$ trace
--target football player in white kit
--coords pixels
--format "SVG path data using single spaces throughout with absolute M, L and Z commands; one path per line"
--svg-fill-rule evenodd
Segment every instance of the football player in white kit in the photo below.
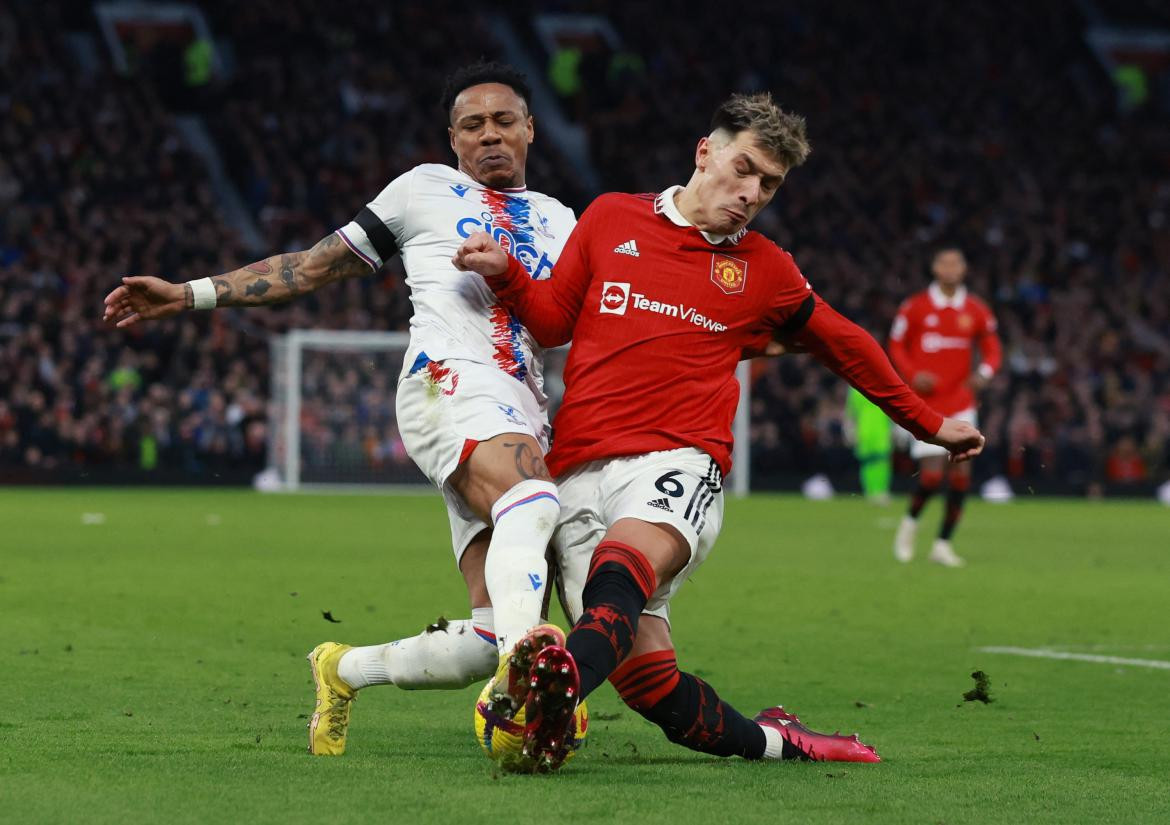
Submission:
M 123 327 L 192 310 L 270 304 L 290 300 L 334 281 L 376 272 L 392 255 L 401 253 L 412 300 L 411 339 L 397 388 L 396 417 L 406 451 L 446 499 L 456 560 L 468 586 L 472 618 L 448 623 L 445 632 L 427 632 L 389 644 L 355 648 L 328 641 L 309 654 L 318 701 L 310 726 L 310 752 L 329 756 L 344 753 L 351 702 L 357 690 L 372 684 L 395 684 L 407 689 L 462 687 L 507 667 L 507 654 L 539 621 L 547 585 L 546 548 L 560 511 L 557 491 L 543 460 L 550 432 L 542 384 L 540 348 L 477 274 L 458 271 L 450 261 L 464 239 L 485 230 L 520 260 L 534 279 L 547 278 L 575 223 L 573 212 L 555 199 L 525 189 L 525 158 L 534 134 L 527 83 L 516 71 L 498 63 L 478 63 L 453 73 L 442 98 L 458 168 L 424 163 L 395 179 L 350 222 L 305 251 L 272 256 L 231 272 L 177 285 L 152 276 L 129 276 L 105 298 L 105 319 Z

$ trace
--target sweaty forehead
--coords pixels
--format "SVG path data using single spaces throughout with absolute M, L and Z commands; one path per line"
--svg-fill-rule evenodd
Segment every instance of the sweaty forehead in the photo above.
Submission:
M 453 121 L 469 115 L 483 115 L 499 111 L 513 111 L 519 113 L 524 111 L 524 101 L 511 87 L 500 83 L 485 83 L 469 87 L 460 92 L 453 102 L 451 117 Z

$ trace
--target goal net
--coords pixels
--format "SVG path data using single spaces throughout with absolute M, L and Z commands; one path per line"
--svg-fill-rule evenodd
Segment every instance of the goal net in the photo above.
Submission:
M 271 362 L 268 463 L 261 488 L 286 491 L 307 490 L 405 492 L 430 488 L 429 482 L 415 466 L 403 447 L 395 416 L 396 383 L 409 342 L 406 332 L 358 332 L 327 330 L 294 330 L 270 340 Z M 748 466 L 749 446 L 747 363 L 740 364 L 741 397 L 735 425 L 736 446 L 735 469 L 727 484 L 739 496 L 749 490 Z M 545 387 L 554 417 L 563 393 L 562 373 L 568 347 L 545 352 Z

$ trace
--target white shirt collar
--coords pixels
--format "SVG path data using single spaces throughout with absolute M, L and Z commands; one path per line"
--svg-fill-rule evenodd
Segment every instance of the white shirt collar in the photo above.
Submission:
M 949 298 L 943 294 L 941 288 L 936 282 L 932 282 L 928 288 L 928 292 L 933 305 L 938 309 L 950 308 L 959 309 L 963 307 L 967 293 L 965 286 L 959 285 L 956 289 L 954 295 Z
M 656 214 L 663 214 L 674 224 L 681 227 L 693 227 L 692 223 L 685 218 L 679 210 L 675 202 L 675 196 L 685 188 L 680 185 L 673 185 L 662 192 L 656 197 L 654 208 Z M 700 234 L 712 245 L 718 245 L 728 242 L 733 245 L 739 242 L 747 234 L 747 228 L 745 227 L 732 236 L 712 234 L 699 229 Z

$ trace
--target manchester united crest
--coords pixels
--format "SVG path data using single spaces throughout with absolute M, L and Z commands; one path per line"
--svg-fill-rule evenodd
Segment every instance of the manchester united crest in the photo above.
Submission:
M 974 324 L 972 317 L 969 315 L 964 313 L 959 315 L 957 319 L 957 323 L 960 330 L 964 332 L 970 332 Z
M 743 293 L 746 282 L 747 262 L 731 256 L 712 253 L 711 280 L 723 291 L 728 294 Z

